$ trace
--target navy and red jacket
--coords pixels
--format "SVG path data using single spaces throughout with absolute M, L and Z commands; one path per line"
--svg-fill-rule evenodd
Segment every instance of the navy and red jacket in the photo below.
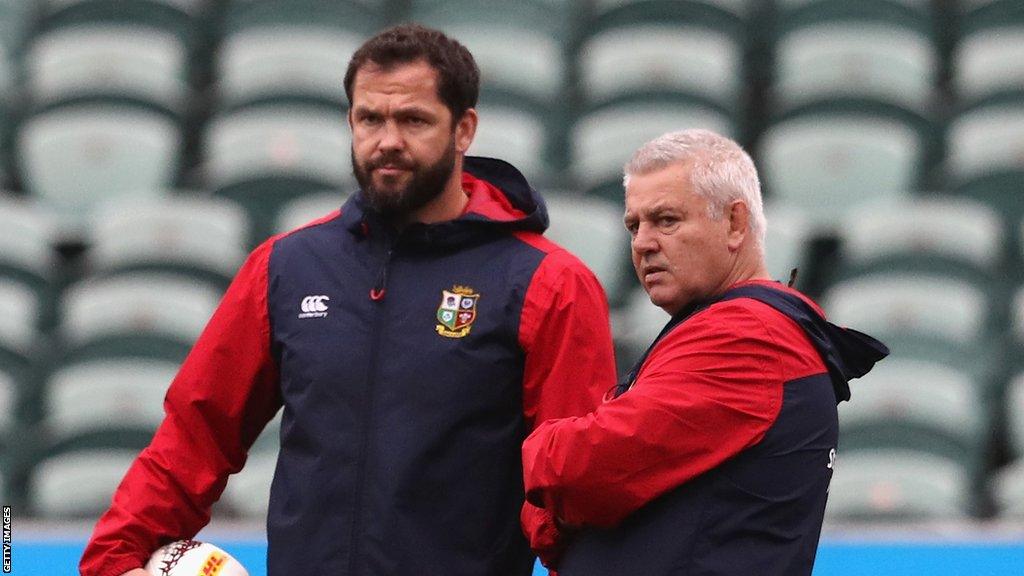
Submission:
M 140 565 L 163 543 L 192 536 L 206 524 L 230 474 L 241 470 L 253 440 L 283 405 L 279 455 L 268 510 L 268 573 L 272 576 L 299 574 L 362 575 L 443 574 L 473 576 L 531 574 L 534 559 L 520 526 L 520 513 L 538 529 L 544 520 L 530 521 L 537 509 L 525 505 L 520 447 L 527 433 L 544 420 L 588 413 L 615 379 L 606 299 L 597 279 L 577 258 L 540 236 L 548 221 L 543 203 L 515 168 L 498 160 L 466 158 L 463 179 L 470 203 L 461 218 L 436 224 L 412 224 L 397 234 L 365 207 L 361 192 L 333 214 L 293 232 L 272 238 L 252 252 L 170 387 L 165 399 L 166 418 L 116 490 L 111 507 L 101 518 L 79 564 L 85 576 L 115 576 Z
M 837 403 L 849 399 L 848 379 L 861 376 L 888 352 L 884 345 L 863 334 L 827 323 L 820 309 L 800 293 L 774 282 L 753 281 L 737 284 L 718 298 L 693 304 L 674 316 L 633 372 L 619 385 L 618 394 L 589 415 L 548 422 L 538 427 L 523 445 L 524 471 L 529 500 L 563 523 L 578 530 L 563 550 L 542 551 L 542 559 L 558 560 L 559 576 L 630 574 L 688 576 L 810 575 L 812 569 L 837 450 Z

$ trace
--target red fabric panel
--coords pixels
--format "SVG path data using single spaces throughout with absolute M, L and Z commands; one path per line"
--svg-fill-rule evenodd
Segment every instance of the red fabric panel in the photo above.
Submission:
M 248 448 L 281 405 L 277 369 L 270 355 L 270 331 L 267 306 L 268 262 L 273 239 L 256 248 L 239 272 L 171 385 L 164 401 L 165 417 L 149 446 L 137 458 L 116 491 L 111 508 L 100 518 L 80 562 L 83 576 L 117 576 L 130 569 L 142 566 L 156 548 L 171 541 L 193 536 L 209 521 L 211 505 L 220 497 L 229 475 L 242 469 Z

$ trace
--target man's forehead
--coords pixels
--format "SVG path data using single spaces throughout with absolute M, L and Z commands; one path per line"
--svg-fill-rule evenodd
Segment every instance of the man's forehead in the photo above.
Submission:
M 424 60 L 414 60 L 407 63 L 400 63 L 386 67 L 382 67 L 372 61 L 359 68 L 352 83 L 352 93 L 353 99 L 358 96 L 368 96 L 374 94 L 416 93 L 421 97 L 429 95 L 439 101 L 437 72 Z

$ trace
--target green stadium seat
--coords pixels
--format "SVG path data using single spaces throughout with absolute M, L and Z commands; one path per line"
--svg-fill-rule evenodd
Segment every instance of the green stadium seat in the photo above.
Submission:
M 977 198 L 993 205 L 1010 222 L 1016 223 L 1024 214 L 1024 204 L 1021 200 L 1024 192 L 1024 92 L 999 96 L 967 109 L 956 116 L 949 124 L 947 136 L 948 147 L 947 166 L 957 192 Z
M 571 132 L 572 170 L 582 189 L 591 190 L 610 184 L 614 198 L 621 198 L 622 189 L 621 185 L 622 169 L 636 149 L 648 141 L 664 133 L 689 128 L 703 128 L 727 135 L 734 135 L 735 129 L 732 119 L 721 110 L 704 105 L 687 98 L 663 98 L 651 99 L 641 98 L 613 102 L 587 111 L 578 118 Z
M 616 349 L 616 358 L 619 372 L 622 373 L 630 369 L 650 345 L 671 318 L 669 314 L 653 304 L 643 288 L 634 284 L 620 310 L 612 310 L 612 328 Z
M 206 0 L 61 0 L 43 2 L 40 26 L 43 31 L 101 23 L 139 25 L 166 30 L 177 35 L 190 44 L 198 40 L 200 29 L 198 25 L 204 15 L 207 5 Z
M 787 283 L 793 269 L 803 270 L 808 263 L 810 241 L 814 240 L 811 234 L 811 227 L 804 212 L 777 203 L 767 202 L 764 207 L 767 223 L 765 242 L 765 256 L 767 268 L 772 278 Z M 798 274 L 798 287 L 801 278 Z
M 385 13 L 387 0 L 334 0 L 330 2 L 319 0 L 230 0 L 226 3 L 223 28 L 226 36 L 245 29 L 272 26 L 300 26 L 315 25 L 355 31 L 370 35 L 382 27 L 388 19 L 389 15 Z
M 31 511 L 39 517 L 53 519 L 95 519 L 110 506 L 113 493 L 141 449 L 135 448 L 104 447 L 71 451 L 55 454 L 38 461 L 31 471 L 29 494 Z
M 27 357 L 31 356 L 40 334 L 39 325 L 40 309 L 41 305 L 38 294 L 25 285 L 5 278 L 0 278 L 0 348 L 11 351 L 20 356 Z
M 412 8 L 412 20 L 440 29 L 465 45 L 473 54 L 481 73 L 481 84 L 489 90 L 514 95 L 539 105 L 551 105 L 560 97 L 566 73 L 565 50 L 562 40 L 566 35 L 568 26 L 568 11 L 540 0 L 526 0 L 514 3 L 491 0 L 449 0 L 442 2 L 416 2 Z M 499 12 L 502 18 L 494 18 Z
M 1024 372 L 1018 372 L 1011 380 L 1007 386 L 1004 406 L 1007 419 L 1008 442 L 1011 452 L 1018 457 L 1024 457 Z M 1016 329 L 1018 342 L 1024 341 L 1021 337 L 1022 328 L 1020 322 L 1022 313 L 1021 308 L 1023 295 L 1019 293 L 1016 303 L 1017 328 Z
M 631 266 L 629 262 L 629 237 L 622 224 L 623 212 L 621 206 L 603 199 L 564 193 L 560 194 L 550 193 L 545 196 L 550 222 L 550 226 L 545 235 L 577 256 L 593 271 L 601 283 L 610 302 L 614 305 L 623 303 L 632 284 L 630 278 Z
M 1024 518 L 1024 458 L 1018 458 L 1009 464 L 994 472 L 989 483 L 990 491 L 997 510 L 998 517 L 1019 522 Z
M 349 59 L 365 38 L 364 32 L 325 25 L 292 25 L 269 24 L 238 29 L 224 38 L 218 53 L 216 79 L 221 108 L 231 108 L 254 102 L 308 98 L 318 100 L 346 109 L 348 104 L 343 82 Z
M 162 190 L 175 184 L 180 163 L 181 132 L 178 123 L 164 112 L 115 100 L 62 106 L 37 113 L 24 122 L 18 135 L 18 164 L 27 191 L 44 206 L 52 210 L 62 220 L 58 230 L 68 236 L 79 235 L 95 203 L 116 198 L 155 196 Z
M 161 271 L 181 274 L 214 283 L 225 289 L 245 259 L 249 243 L 250 232 L 247 213 L 234 202 L 225 199 L 193 194 L 175 194 L 152 200 L 131 200 L 105 204 L 98 208 L 88 234 L 89 251 L 85 254 L 90 274 L 106 276 L 143 271 Z
M 841 442 L 830 487 L 826 516 L 826 521 L 847 520 L 897 520 L 920 519 L 945 520 L 966 519 L 972 509 L 971 476 L 958 461 L 911 450 L 890 449 L 868 450 L 844 450 Z
M 621 96 L 639 92 L 678 92 L 705 99 L 731 111 L 738 110 L 743 84 L 743 46 L 737 39 L 724 31 L 704 26 L 697 22 L 660 20 L 612 27 L 599 30 L 585 38 L 577 53 L 581 88 L 586 99 L 596 104 Z
M 915 29 L 890 22 L 838 20 L 821 22 L 789 30 L 776 40 L 776 69 L 772 93 L 775 110 L 788 110 L 814 101 L 835 98 L 861 97 L 891 103 L 923 114 L 928 112 L 932 104 L 940 71 L 940 59 L 937 47 L 929 35 Z
M 4 234 L 0 234 L 0 278 L 8 278 L 26 285 L 38 293 L 42 299 L 49 296 L 47 292 L 53 282 L 58 263 L 57 253 L 52 247 L 53 240 L 56 235 L 55 223 L 46 212 L 33 203 L 23 198 L 16 198 L 0 193 L 0 230 L 4 230 Z
M 954 275 L 966 280 L 983 279 L 995 282 L 1003 270 L 1005 229 L 1001 216 L 989 206 L 969 198 L 932 196 L 887 203 L 880 206 L 869 205 L 855 208 L 841 218 L 838 226 L 843 255 L 838 276 L 847 277 L 887 271 L 913 271 Z
M 275 221 L 275 233 L 287 232 L 295 229 L 340 209 L 351 191 L 327 191 L 300 196 L 283 205 Z
M 833 323 L 853 326 L 880 339 L 890 347 L 894 358 L 914 358 L 933 361 L 967 371 L 980 381 L 991 385 L 997 356 L 993 340 L 990 296 L 984 283 L 972 282 L 948 275 L 894 271 L 889 271 L 848 278 L 832 284 L 820 300 Z
M 239 202 L 249 213 L 253 226 L 252 244 L 262 241 L 272 230 L 273 221 L 283 204 L 299 196 L 328 189 L 348 189 L 352 184 L 350 144 L 351 138 L 344 111 L 338 108 L 313 105 L 266 104 L 237 110 L 219 115 L 208 124 L 203 135 L 205 158 L 204 173 L 206 186 L 217 195 Z
M 924 146 L 915 127 L 899 120 L 870 114 L 838 111 L 798 113 L 771 125 L 762 136 L 759 147 L 762 178 L 768 196 L 772 201 L 805 211 L 819 233 L 833 233 L 837 221 L 850 209 L 860 204 L 904 197 L 916 187 L 924 154 Z
M 937 336 L 950 341 L 967 344 L 984 336 L 989 305 L 985 291 L 977 285 L 951 277 L 897 272 L 887 272 L 852 278 L 833 284 L 823 298 L 826 310 L 834 321 L 855 325 L 871 334 L 893 334 L 906 333 Z
M 109 357 L 62 365 L 50 373 L 43 392 L 43 427 L 48 442 L 56 444 L 73 438 L 113 429 L 146 430 L 152 433 L 163 419 L 163 398 L 178 369 L 179 362 L 158 359 Z
M 25 58 L 28 93 L 37 107 L 85 97 L 106 96 L 132 98 L 163 107 L 180 115 L 184 113 L 189 98 L 187 47 L 179 37 L 167 31 L 137 25 L 98 23 L 94 24 L 58 28 L 34 37 Z
M 479 123 L 474 140 L 468 152 L 471 155 L 500 158 L 511 163 L 525 175 L 530 183 L 536 186 L 551 180 L 553 170 L 545 160 L 548 135 L 547 127 L 543 118 L 524 109 L 481 102 L 477 108 Z
M 958 96 L 965 101 L 977 101 L 1001 91 L 1014 90 L 1024 90 L 1024 68 L 1018 64 L 1024 60 L 1024 23 L 1006 23 L 1006 25 L 995 28 L 982 28 L 960 38 L 955 50 L 951 65 L 953 83 Z
M 219 302 L 222 292 L 219 287 L 177 275 L 139 272 L 106 278 L 88 278 L 67 287 L 62 298 L 62 320 L 58 328 L 64 344 L 65 362 L 107 357 L 136 356 L 181 361 L 205 326 Z
M 967 372 L 938 362 L 894 356 L 881 363 L 869 374 L 851 383 L 852 401 L 839 407 L 840 442 L 845 445 L 844 440 L 859 441 L 862 446 L 885 448 L 906 447 L 925 449 L 931 446 L 934 452 L 957 460 L 972 469 L 979 469 L 991 426 L 986 386 Z M 934 442 L 907 445 L 916 436 L 934 438 Z

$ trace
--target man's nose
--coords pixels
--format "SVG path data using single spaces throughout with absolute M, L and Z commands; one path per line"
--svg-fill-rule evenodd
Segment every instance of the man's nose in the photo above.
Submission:
M 404 138 L 396 122 L 392 121 L 388 121 L 384 123 L 379 144 L 379 148 L 386 151 L 399 150 L 404 147 Z
M 635 235 L 631 238 L 631 247 L 633 251 L 639 254 L 646 254 L 658 251 L 658 244 L 650 226 L 644 224 L 640 224 Z

